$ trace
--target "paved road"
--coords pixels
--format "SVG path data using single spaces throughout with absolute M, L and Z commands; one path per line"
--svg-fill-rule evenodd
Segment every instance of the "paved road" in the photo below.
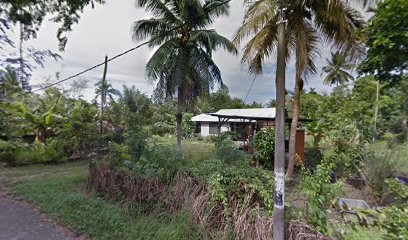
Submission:
M 58 225 L 53 221 L 37 211 L 30 208 L 28 204 L 14 199 L 7 195 L 5 190 L 1 183 L 1 178 L 0 181 L 0 240 L 75 240 L 86 239 L 83 237 L 79 237 L 66 229 Z

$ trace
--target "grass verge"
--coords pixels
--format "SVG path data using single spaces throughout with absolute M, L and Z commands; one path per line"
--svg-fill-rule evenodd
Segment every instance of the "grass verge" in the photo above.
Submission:
M 33 204 L 43 212 L 57 219 L 78 234 L 84 234 L 93 239 L 199 239 L 207 238 L 205 232 L 197 226 L 188 212 L 183 210 L 171 215 L 165 214 L 153 214 L 148 216 L 137 214 L 137 211 L 132 211 L 132 214 L 125 210 L 117 203 L 110 203 L 95 195 L 84 192 L 83 188 L 86 182 L 87 178 L 86 164 L 67 164 L 56 166 L 41 166 L 20 168 L 8 170 L 1 170 L 5 175 L 12 194 L 22 198 Z

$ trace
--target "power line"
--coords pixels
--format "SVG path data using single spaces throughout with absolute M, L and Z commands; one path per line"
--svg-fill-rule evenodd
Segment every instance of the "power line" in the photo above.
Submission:
M 257 75 L 254 75 L 254 77 L 250 86 L 250 88 L 249 88 L 247 93 L 243 101 L 244 104 L 244 106 L 249 95 L 256 80 Z M 241 109 L 238 109 L 236 113 L 234 114 L 238 114 L 239 113 Z
M 71 76 L 58 81 L 39 88 L 35 90 L 31 91 L 34 92 L 44 90 L 53 86 L 57 85 L 74 78 L 79 76 L 85 73 L 95 69 L 105 64 L 105 62 L 102 62 L 94 66 L 84 70 L 78 73 Z M 115 56 L 112 58 L 108 59 L 107 63 L 108 62 L 115 60 L 115 59 L 120 57 L 141 47 L 149 43 L 151 41 L 147 41 L 132 48 Z
M 197 19 L 203 16 L 204 16 L 216 8 L 223 5 L 227 4 L 233 0 L 227 0 L 215 5 L 211 8 L 205 13 L 197 16 L 189 20 L 178 26 L 172 28 L 156 37 L 151 39 L 125 51 L 107 60 L 107 62 L 110 62 L 137 49 L 152 42 L 158 38 L 162 37 L 168 33 L 183 27 L 187 25 L 188 23 Z M 50 84 L 44 86 L 32 91 L 33 92 L 37 92 L 51 87 L 72 79 L 97 68 L 104 65 L 105 61 L 100 63 L 82 71 L 63 79 Z
M 248 90 L 248 91 L 245 98 L 244 99 L 244 103 L 245 103 L 249 95 L 256 80 L 257 75 L 255 75 L 249 89 Z

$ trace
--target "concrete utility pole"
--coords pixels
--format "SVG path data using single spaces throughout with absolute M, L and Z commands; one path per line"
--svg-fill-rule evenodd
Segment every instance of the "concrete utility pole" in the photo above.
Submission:
M 286 50 L 285 35 L 284 0 L 280 0 L 278 31 L 277 59 L 276 82 L 276 105 L 275 128 L 275 142 L 274 179 L 274 212 L 273 235 L 273 240 L 285 240 L 285 223 L 284 212 L 285 190 L 285 115 L 285 74 L 286 64 L 285 60 Z

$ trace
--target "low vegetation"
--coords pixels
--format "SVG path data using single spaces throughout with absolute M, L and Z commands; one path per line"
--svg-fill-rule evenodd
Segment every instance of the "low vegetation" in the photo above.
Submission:
M 87 236 L 93 239 L 203 239 L 207 238 L 206 232 L 197 225 L 189 212 L 183 209 L 171 214 L 159 213 L 148 215 L 144 214 L 135 206 L 129 206 L 126 210 L 117 202 L 110 202 L 93 193 L 89 193 L 85 190 L 88 172 L 88 162 L 78 164 L 65 164 L 57 166 L 41 166 L 10 169 L 1 169 L 1 174 L 5 177 L 12 194 L 22 198 L 35 205 L 43 212 L 57 219 L 61 223 L 65 225 L 78 234 Z

